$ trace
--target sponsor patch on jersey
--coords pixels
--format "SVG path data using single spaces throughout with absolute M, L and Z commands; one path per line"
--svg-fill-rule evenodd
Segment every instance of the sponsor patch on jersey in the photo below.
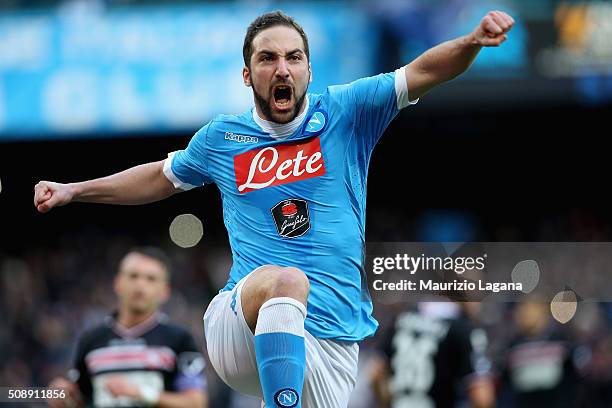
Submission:
M 304 235 L 310 228 L 310 220 L 307 201 L 299 199 L 288 199 L 280 202 L 271 209 L 271 212 L 279 235 L 286 238 L 294 238 Z
M 308 179 L 325 174 L 325 167 L 319 138 L 315 137 L 306 141 L 302 140 L 296 142 L 254 149 L 238 155 L 234 157 L 234 167 L 238 192 L 242 194 L 252 191 Z
M 149 346 L 145 344 L 141 345 L 132 345 L 101 347 L 91 351 L 85 356 L 85 361 L 90 373 L 97 373 L 105 371 L 142 368 L 170 371 L 175 365 L 176 357 L 173 350 L 164 346 Z

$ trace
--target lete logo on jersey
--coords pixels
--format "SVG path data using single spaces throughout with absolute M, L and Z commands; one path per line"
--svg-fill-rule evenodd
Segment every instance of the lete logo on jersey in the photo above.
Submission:
M 263 189 L 268 187 L 290 183 L 320 176 L 325 174 L 325 169 L 319 137 L 315 137 L 305 142 L 303 140 L 292 143 L 251 150 L 234 157 L 234 167 L 238 191 L 242 194 L 255 190 Z

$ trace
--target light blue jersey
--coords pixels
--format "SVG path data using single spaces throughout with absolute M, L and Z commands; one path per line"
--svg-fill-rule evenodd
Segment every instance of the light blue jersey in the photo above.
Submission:
M 197 132 L 185 150 L 171 153 L 163 171 L 177 188 L 186 189 L 211 183 L 216 183 L 222 194 L 224 220 L 233 256 L 233 263 L 227 284 L 221 291 L 232 290 L 238 281 L 259 266 L 267 264 L 297 267 L 307 275 L 311 285 L 305 327 L 314 337 L 350 341 L 359 341 L 375 333 L 378 323 L 372 316 L 372 305 L 365 277 L 364 262 L 366 205 L 366 181 L 371 153 L 385 129 L 401 108 L 409 104 L 403 67 L 395 72 L 362 79 L 347 85 L 328 87 L 324 94 L 308 94 L 306 110 L 291 124 L 274 127 L 274 131 L 251 110 L 241 115 L 219 115 Z

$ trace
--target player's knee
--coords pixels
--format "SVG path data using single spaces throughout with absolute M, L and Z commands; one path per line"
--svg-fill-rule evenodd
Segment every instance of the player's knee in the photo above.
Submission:
M 271 290 L 270 297 L 281 297 L 286 296 L 305 301 L 307 299 L 310 289 L 310 284 L 308 279 L 304 272 L 297 268 L 293 267 L 285 267 L 276 269 Z

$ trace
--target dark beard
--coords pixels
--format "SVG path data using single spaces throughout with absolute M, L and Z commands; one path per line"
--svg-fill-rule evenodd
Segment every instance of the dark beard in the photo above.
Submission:
M 270 106 L 270 100 L 267 101 L 256 91 L 254 83 L 252 87 L 255 98 L 262 112 L 266 118 L 268 118 L 274 122 L 282 124 L 288 123 L 295 119 L 300 111 L 306 98 L 307 89 L 299 99 L 296 99 L 296 102 L 293 113 L 288 120 L 282 122 L 278 122 L 273 119 L 273 114 L 272 110 Z M 273 97 L 271 95 L 270 99 Z

